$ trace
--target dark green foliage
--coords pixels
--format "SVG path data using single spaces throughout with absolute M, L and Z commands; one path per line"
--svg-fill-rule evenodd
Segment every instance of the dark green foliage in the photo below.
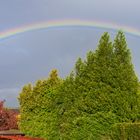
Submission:
M 133 66 L 131 60 L 130 50 L 127 48 L 127 44 L 126 43 L 125 38 L 122 32 L 119 32 L 115 39 L 114 44 L 114 69 L 115 67 L 114 71 L 116 75 L 116 77 L 115 76 L 116 83 L 116 87 L 117 89 L 117 85 L 121 90 L 130 92 L 131 93 L 135 93 L 137 92 L 138 80 L 136 76 L 135 75 Z M 118 76 L 120 77 L 118 78 L 116 78 Z
M 122 122 L 125 121 L 129 120 L 134 121 L 137 119 L 138 115 L 138 98 L 137 94 L 138 88 L 138 80 L 135 74 L 133 66 L 131 61 L 131 57 L 129 49 L 128 50 L 127 45 L 125 39 L 125 38 L 122 32 L 118 32 L 114 42 L 114 58 L 113 63 L 114 61 L 113 68 L 113 81 L 115 81 L 113 85 L 112 85 L 115 89 L 116 95 L 114 95 L 115 99 L 114 102 L 116 102 L 116 104 L 114 107 L 118 116 L 122 116 L 122 118 L 120 118 Z M 116 109 L 115 107 L 116 105 Z
M 58 78 L 56 72 L 53 71 L 49 79 L 42 81 L 38 81 L 34 87 L 30 85 L 24 87 L 22 93 L 20 94 L 21 114 L 21 119 L 20 123 L 21 129 L 27 134 L 47 138 L 50 140 L 92 140 L 109 140 L 111 135 L 113 126 L 119 123 L 134 122 L 139 121 L 140 116 L 139 91 L 138 93 L 139 84 L 132 65 L 130 52 L 127 46 L 123 33 L 119 31 L 113 43 L 110 40 L 108 33 L 104 33 L 99 42 L 97 50 L 88 52 L 85 61 L 80 58 L 76 62 L 74 71 L 65 79 L 63 81 Z M 119 132 L 118 128 L 115 132 Z

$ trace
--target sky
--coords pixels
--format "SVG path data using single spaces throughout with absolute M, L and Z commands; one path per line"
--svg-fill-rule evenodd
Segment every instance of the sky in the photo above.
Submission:
M 54 24 L 52 28 L 37 28 L 33 30 L 23 31 L 24 28 L 34 25 L 38 25 L 43 26 L 38 23 L 50 23 L 50 26 L 52 21 L 57 24 L 59 22 L 65 24 L 64 20 L 65 21 L 74 21 L 78 20 L 80 21 L 97 22 L 104 27 L 107 25 L 122 27 L 129 29 L 130 33 L 125 33 L 128 45 L 131 51 L 132 55 L 132 60 L 137 75 L 140 79 L 140 67 L 139 62 L 140 46 L 140 21 L 139 17 L 140 9 L 140 0 L 116 0 L 118 1 L 108 0 L 105 1 L 101 0 L 0 0 L 0 100 L 6 99 L 6 107 L 17 107 L 19 106 L 17 98 L 24 85 L 30 83 L 34 83 L 37 79 L 47 78 L 50 71 L 55 68 L 59 70 L 59 75 L 63 78 L 67 76 L 74 68 L 74 65 L 78 57 L 85 58 L 86 54 L 89 50 L 95 50 L 98 44 L 99 39 L 104 32 L 109 32 L 112 40 L 116 34 L 117 30 L 98 27 L 96 26 L 92 27 L 86 26 L 63 26 L 65 25 L 54 26 Z M 13 30 L 21 29 L 22 26 L 22 32 L 17 33 L 13 33 Z M 1 37 L 7 32 L 14 34 L 8 35 L 3 38 Z M 135 35 L 133 28 L 139 33 L 139 35 Z

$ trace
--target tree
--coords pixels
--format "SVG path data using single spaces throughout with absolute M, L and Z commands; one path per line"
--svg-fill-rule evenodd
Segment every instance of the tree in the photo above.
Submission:
M 112 84 L 111 84 L 114 89 L 115 96 L 114 94 L 113 97 L 113 102 L 115 103 L 113 107 L 114 113 L 115 111 L 118 116 L 121 116 L 121 121 L 132 120 L 130 121 L 135 121 L 137 118 L 139 113 L 138 112 L 138 98 L 137 94 L 138 88 L 138 79 L 135 73 L 134 68 L 132 63 L 131 58 L 130 50 L 128 49 L 124 34 L 122 33 L 124 32 L 119 31 L 114 41 L 113 48 L 114 50 L 114 54 L 112 62 L 113 62 L 113 66 L 112 81 L 113 81 Z
M 60 133 L 60 137 L 67 139 L 83 139 L 81 138 L 90 139 L 101 139 L 102 135 L 109 135 L 112 125 L 116 123 L 123 122 L 133 122 L 139 119 L 139 106 L 137 93 L 138 87 L 138 81 L 131 61 L 130 52 L 127 46 L 123 33 L 119 31 L 115 39 L 114 43 L 111 42 L 108 33 L 104 33 L 99 42 L 97 50 L 94 52 L 90 51 L 87 55 L 86 60 L 78 59 L 75 65 L 74 77 L 72 78 L 68 77 L 64 82 L 64 87 L 61 87 L 59 97 L 61 99 L 61 103 L 59 106 L 59 108 L 62 112 L 59 119 Z
M 111 104 L 107 104 L 112 100 L 107 96 L 110 92 L 110 86 L 106 83 L 110 80 L 107 76 L 111 73 L 110 72 L 111 69 L 107 69 L 112 66 L 111 65 L 110 63 L 112 58 L 113 51 L 112 47 L 112 43 L 110 41 L 109 36 L 106 32 L 101 38 L 99 42 L 98 49 L 94 52 L 90 51 L 87 55 L 87 56 L 86 60 L 82 61 L 81 57 L 77 61 L 75 65 L 75 74 L 73 78 L 69 77 L 65 80 L 64 81 L 64 87 L 59 90 L 60 94 L 59 98 L 64 101 L 62 101 L 60 106 L 60 110 L 63 110 L 62 114 L 58 117 L 60 117 L 60 137 L 64 138 L 65 139 L 83 139 L 81 138 L 89 139 L 89 138 L 93 139 L 97 139 L 98 131 L 100 134 L 109 129 L 106 128 L 109 127 L 109 123 L 113 123 L 115 118 L 116 118 L 114 114 L 110 113 L 109 113 Z M 104 120 L 108 120 L 108 126 L 104 126 L 100 125 L 100 123 L 104 123 Z M 99 119 L 100 118 L 99 122 L 95 121 L 95 120 Z M 99 132 L 98 127 L 102 127 L 101 128 Z M 110 116 L 112 119 L 112 121 L 110 121 Z
M 138 101 L 139 92 L 138 94 L 139 84 L 131 60 L 131 55 L 126 43 L 125 37 L 121 31 L 119 31 L 113 43 L 110 41 L 110 37 L 108 33 L 104 33 L 101 38 L 99 42 L 97 50 L 88 52 L 85 61 L 80 58 L 76 62 L 74 71 L 63 80 L 59 79 L 57 75 L 57 71 L 52 71 L 50 77 L 46 80 L 41 80 L 37 82 L 35 86 L 29 86 L 24 87 L 19 99 L 21 106 L 21 120 L 20 122 L 21 130 L 27 134 L 35 136 L 38 136 L 52 140 L 55 139 L 68 139 L 66 140 L 74 139 L 78 140 L 83 139 L 95 139 L 99 140 L 107 138 L 110 136 L 111 130 L 113 125 L 120 123 L 135 122 L 140 120 L 139 111 L 140 105 Z
M 49 138 L 49 134 L 54 137 L 56 136 L 57 131 L 55 131 L 57 128 L 55 124 L 57 120 L 56 115 L 57 115 L 55 107 L 56 105 L 54 101 L 55 98 L 57 93 L 56 91 L 58 87 L 62 82 L 62 80 L 58 77 L 57 70 L 52 70 L 50 74 L 48 79 L 44 80 L 38 80 L 35 85 L 36 86 L 31 86 L 31 84 L 27 85 L 28 86 L 23 87 L 22 92 L 21 92 L 19 97 L 20 107 L 20 119 L 19 124 L 21 131 L 28 135 L 30 135 L 35 137 L 39 136 L 37 137 Z
M 137 91 L 138 83 L 138 79 L 135 73 L 134 68 L 132 63 L 131 58 L 130 50 L 128 49 L 124 34 L 122 33 L 124 32 L 119 31 L 116 37 L 113 45 L 114 49 L 114 65 L 113 65 L 115 73 L 114 72 L 114 76 L 118 76 L 120 77 L 115 79 L 116 81 L 115 85 L 121 88 L 121 90 L 127 91 L 126 90 L 131 93 L 136 93 Z

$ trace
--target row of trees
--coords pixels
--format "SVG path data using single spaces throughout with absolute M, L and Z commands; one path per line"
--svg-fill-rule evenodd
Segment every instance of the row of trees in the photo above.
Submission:
M 72 139 L 81 140 L 90 140 L 94 139 L 99 140 L 107 138 L 111 139 L 112 129 L 116 124 L 121 123 L 130 123 L 138 122 L 140 118 L 140 107 L 138 89 L 139 85 L 137 76 L 136 75 L 131 61 L 131 57 L 130 50 L 128 49 L 124 34 L 120 30 L 115 38 L 114 42 L 110 42 L 110 38 L 108 33 L 104 33 L 101 38 L 98 45 L 96 51 L 92 51 L 88 52 L 85 61 L 79 58 L 75 65 L 75 69 L 71 73 L 71 74 L 64 79 L 59 78 L 56 70 L 52 71 L 48 79 L 44 80 L 38 80 L 34 86 L 30 84 L 23 87 L 19 99 L 20 104 L 21 118 L 19 124 L 22 131 L 28 135 L 37 136 L 51 140 L 64 139 L 68 140 Z
M 4 130 L 17 129 L 18 129 L 17 121 L 17 117 L 18 113 L 10 109 L 4 108 L 4 101 L 0 101 L 0 131 Z

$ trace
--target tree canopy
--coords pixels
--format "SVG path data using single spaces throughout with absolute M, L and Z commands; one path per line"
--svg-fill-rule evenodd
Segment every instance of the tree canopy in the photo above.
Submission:
M 20 98 L 19 98 L 21 109 L 21 114 L 20 127 L 22 131 L 29 135 L 37 136 L 50 139 L 50 140 L 63 139 L 90 140 L 94 139 L 99 140 L 110 136 L 112 127 L 116 124 L 121 123 L 135 122 L 139 121 L 140 114 L 139 110 L 140 108 L 138 89 L 139 91 L 139 84 L 138 79 L 135 73 L 131 58 L 130 50 L 128 48 L 123 32 L 119 31 L 116 36 L 113 43 L 108 33 L 104 33 L 99 41 L 98 48 L 94 51 L 88 51 L 85 61 L 80 58 L 76 62 L 74 70 L 63 80 L 58 78 L 57 71 L 53 70 L 47 80 L 38 80 L 35 86 L 29 85 L 25 86 L 20 94 Z

